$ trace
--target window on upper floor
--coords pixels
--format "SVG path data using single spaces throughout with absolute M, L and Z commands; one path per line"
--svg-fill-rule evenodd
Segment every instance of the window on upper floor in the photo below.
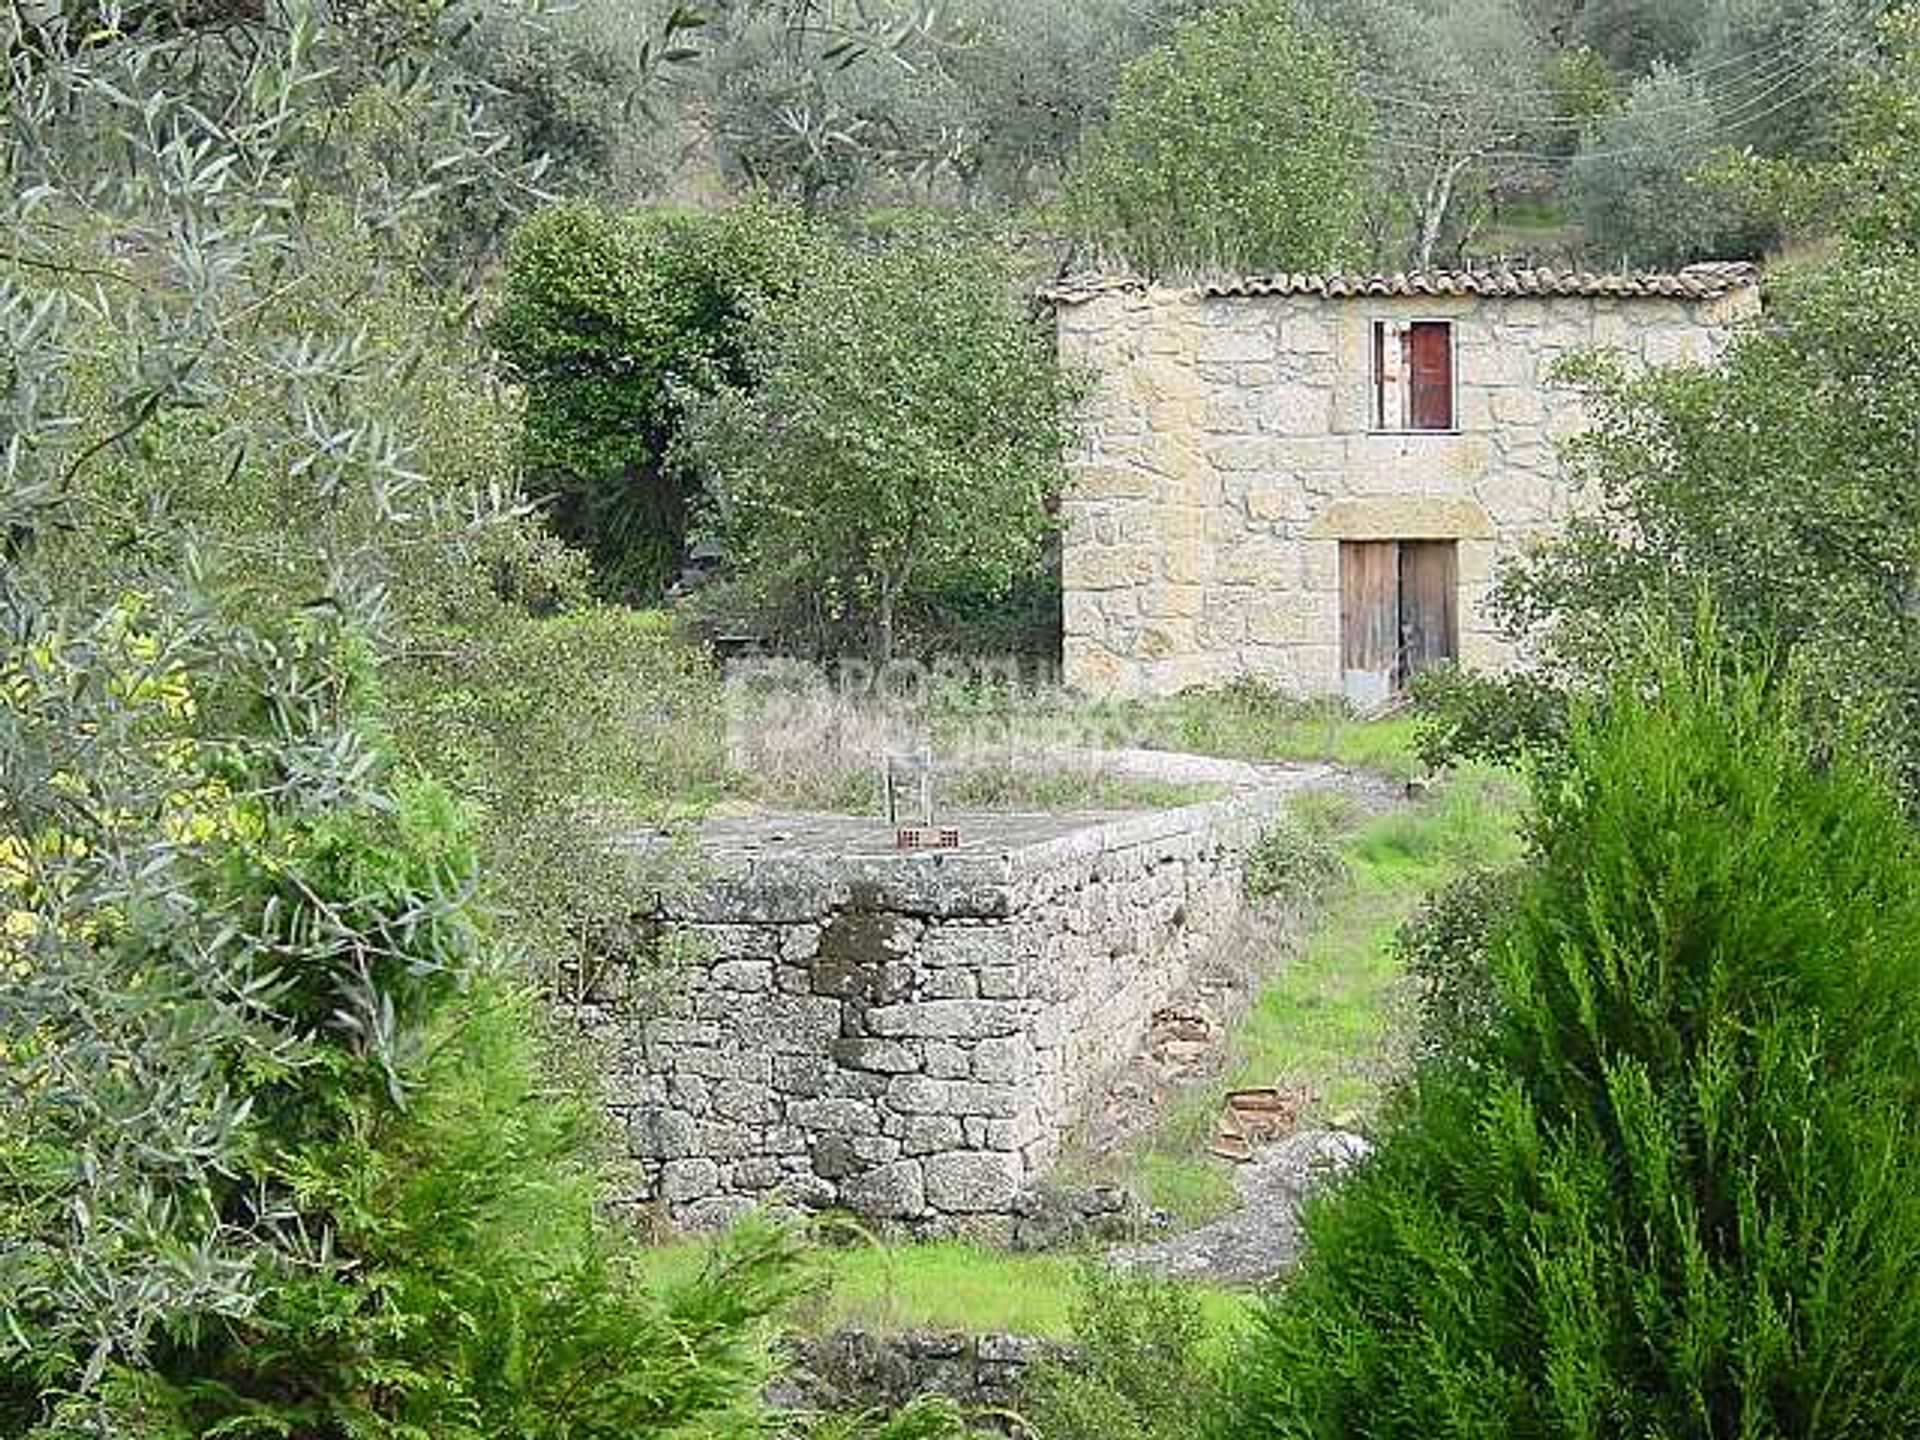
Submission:
M 1444 432 L 1455 430 L 1455 377 L 1453 325 L 1446 321 L 1379 321 L 1372 326 L 1372 429 L 1390 432 Z

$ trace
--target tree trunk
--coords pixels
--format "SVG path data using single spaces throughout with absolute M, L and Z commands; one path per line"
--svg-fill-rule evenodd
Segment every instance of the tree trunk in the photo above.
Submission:
M 1422 270 L 1430 269 L 1452 202 L 1453 191 L 1459 176 L 1471 162 L 1472 156 L 1464 156 L 1447 164 L 1433 175 L 1427 188 L 1421 210 L 1415 257 L 1415 268 Z
M 898 587 L 890 577 L 882 576 L 880 583 L 874 630 L 874 658 L 877 666 L 884 667 L 890 664 L 894 656 L 895 638 L 895 621 Z

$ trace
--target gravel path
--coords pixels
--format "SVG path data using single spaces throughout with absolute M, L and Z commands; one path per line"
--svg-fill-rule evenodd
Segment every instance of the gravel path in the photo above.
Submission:
M 1172 1277 L 1248 1285 L 1265 1283 L 1296 1265 L 1304 1242 L 1299 1218 L 1304 1202 L 1366 1157 L 1370 1147 L 1363 1137 L 1339 1130 L 1305 1130 L 1286 1137 L 1234 1172 L 1242 1208 L 1206 1226 L 1159 1241 L 1119 1247 L 1109 1252 L 1110 1261 L 1122 1267 L 1146 1269 Z
M 1236 789 L 1276 789 L 1286 791 L 1336 790 L 1352 795 L 1369 812 L 1388 807 L 1405 799 L 1403 788 L 1376 773 L 1326 762 L 1261 762 L 1144 748 L 1072 749 L 1053 752 L 1050 758 L 1124 778 L 1180 784 L 1215 785 Z

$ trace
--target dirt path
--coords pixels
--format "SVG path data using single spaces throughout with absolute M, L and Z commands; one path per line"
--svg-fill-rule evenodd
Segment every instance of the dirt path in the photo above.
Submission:
M 1158 1241 L 1120 1247 L 1109 1252 L 1109 1259 L 1120 1267 L 1149 1269 L 1170 1277 L 1243 1285 L 1262 1284 L 1288 1271 L 1298 1260 L 1305 1241 L 1299 1217 L 1306 1199 L 1368 1154 L 1368 1141 L 1349 1132 L 1316 1129 L 1295 1132 L 1235 1170 L 1234 1181 L 1241 1208 L 1207 1225 Z
M 1159 1012 L 1137 1052 L 1089 1105 L 1070 1145 L 1082 1157 L 1113 1157 L 1129 1152 L 1156 1128 L 1174 1102 L 1219 1079 L 1230 1063 L 1229 1039 L 1260 993 L 1297 955 L 1322 916 L 1315 906 L 1272 904 L 1250 910 L 1238 927 L 1194 971 L 1180 991 Z M 1353 802 L 1352 826 L 1407 802 L 1403 789 L 1381 776 L 1330 764 L 1257 763 L 1154 750 L 1089 751 L 1112 771 L 1130 778 L 1306 793 L 1315 791 L 1342 794 Z

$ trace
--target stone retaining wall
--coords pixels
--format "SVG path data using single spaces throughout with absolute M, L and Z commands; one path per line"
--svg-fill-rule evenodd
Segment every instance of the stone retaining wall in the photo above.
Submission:
M 1079 1107 L 1132 1051 L 1194 961 L 1243 917 L 1243 856 L 1283 802 L 1277 791 L 1207 805 L 1111 819 L 1022 844 L 920 854 L 763 851 L 721 857 L 722 873 L 696 900 L 661 918 L 694 936 L 702 956 L 674 978 L 668 1001 L 648 1019 L 603 1012 L 611 1097 L 627 1129 L 646 1199 L 683 1227 L 720 1225 L 762 1200 L 841 1209 L 913 1230 L 1004 1236 L 1021 1193 L 1047 1172 Z
M 797 1364 L 768 1397 L 780 1409 L 819 1414 L 891 1413 L 918 1399 L 937 1396 L 949 1399 L 975 1413 L 974 1422 L 998 1434 L 1027 1434 L 1016 1418 L 1028 1379 L 1040 1365 L 1071 1369 L 1080 1363 L 1079 1351 L 1072 1346 L 1006 1333 L 971 1335 L 952 1332 L 908 1331 L 893 1335 L 853 1330 L 796 1341 Z

